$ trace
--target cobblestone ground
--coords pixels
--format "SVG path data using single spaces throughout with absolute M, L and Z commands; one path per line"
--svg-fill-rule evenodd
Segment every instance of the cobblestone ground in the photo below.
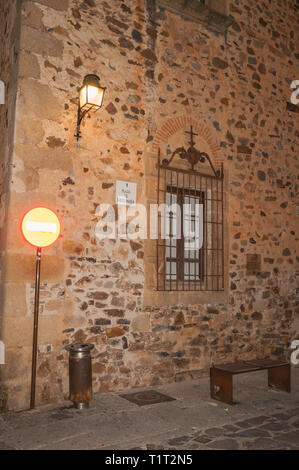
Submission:
M 94 449 L 117 450 L 137 449 L 152 450 L 196 450 L 227 449 L 231 450 L 246 449 L 288 449 L 292 450 L 299 449 L 299 369 L 293 369 L 292 386 L 292 394 L 267 389 L 267 376 L 262 372 L 236 377 L 234 385 L 235 398 L 238 403 L 232 406 L 210 400 L 208 379 L 166 385 L 151 388 L 174 397 L 175 401 L 140 407 L 126 400 L 115 393 L 104 393 L 95 395 L 89 410 L 80 411 L 73 409 L 69 402 L 58 405 L 45 406 L 33 411 L 0 414 L 0 449 Z

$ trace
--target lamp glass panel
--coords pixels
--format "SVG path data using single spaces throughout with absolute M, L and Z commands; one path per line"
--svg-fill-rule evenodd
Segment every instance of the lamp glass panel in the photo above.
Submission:
M 80 93 L 79 97 L 80 101 L 80 107 L 81 109 L 86 105 L 87 101 L 87 86 L 85 86 L 80 89 Z
M 104 90 L 103 89 L 99 87 L 100 88 L 90 85 L 88 85 L 87 88 L 87 103 L 91 105 L 96 106 L 97 108 L 101 107 L 103 99 Z

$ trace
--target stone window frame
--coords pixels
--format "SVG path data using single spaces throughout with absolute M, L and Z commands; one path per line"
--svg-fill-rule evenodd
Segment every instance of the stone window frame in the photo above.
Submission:
M 175 14 L 179 14 L 182 18 L 203 24 L 210 30 L 216 33 L 226 35 L 228 28 L 234 23 L 234 18 L 228 14 L 228 10 L 229 4 L 228 0 L 203 0 L 205 1 L 197 0 L 156 0 L 156 5 Z
M 148 239 L 144 240 L 144 272 L 145 282 L 143 296 L 143 303 L 144 307 L 188 305 L 211 304 L 227 304 L 229 299 L 229 228 L 228 217 L 224 217 L 224 222 L 224 291 L 157 291 L 157 284 L 156 261 L 156 240 Z M 223 151 L 214 140 L 211 132 L 207 126 L 203 123 L 186 116 L 178 116 L 165 122 L 157 132 L 153 141 L 147 148 L 144 154 L 145 171 L 144 175 L 145 181 L 141 199 L 148 209 L 148 214 L 150 214 L 150 204 L 157 204 L 158 177 L 157 162 L 157 153 L 160 146 L 168 141 L 172 134 L 188 127 L 192 124 L 195 130 L 210 146 L 213 163 L 218 167 L 223 162 L 223 158 L 219 155 Z M 228 171 L 224 168 L 223 196 L 224 210 L 225 214 L 229 214 L 229 186 Z
M 165 291 L 157 290 L 157 267 L 156 250 L 157 240 L 148 239 L 144 240 L 144 269 L 145 283 L 143 295 L 143 304 L 145 307 L 150 306 L 168 306 L 185 305 L 227 303 L 229 294 L 229 237 L 228 218 L 225 216 L 223 225 L 224 233 L 224 289 L 221 291 L 206 291 L 202 290 L 192 291 Z M 157 198 L 158 180 L 156 164 L 157 164 L 157 154 L 152 151 L 147 151 L 144 156 L 145 162 L 145 181 L 144 202 L 148 208 L 148 215 L 150 204 L 157 204 Z M 224 191 L 223 196 L 224 208 L 225 214 L 229 213 L 228 199 L 229 191 L 227 170 L 224 170 Z
M 182 191 L 187 195 L 195 191 L 200 193 L 202 202 L 204 197 L 203 216 L 203 245 L 197 255 L 203 264 L 202 277 L 196 280 L 183 276 L 178 271 L 180 263 L 190 272 L 190 259 L 183 260 L 185 252 L 180 253 L 176 250 L 176 263 L 168 264 L 167 251 L 174 248 L 173 242 L 168 238 L 158 237 L 156 251 L 157 263 L 156 267 L 157 283 L 157 291 L 179 292 L 218 292 L 224 290 L 224 211 L 224 196 L 224 178 L 217 178 L 211 174 L 211 168 L 207 165 L 202 165 L 193 172 L 189 173 L 182 160 L 176 159 L 174 166 L 165 167 L 158 164 L 158 186 L 157 200 L 160 205 L 177 203 L 178 192 Z M 166 228 L 168 218 L 163 222 L 162 212 L 157 213 L 158 221 L 158 234 L 164 235 L 168 232 Z M 166 201 L 169 190 L 174 196 L 174 200 Z M 184 218 L 182 207 L 181 217 Z M 182 230 L 183 219 L 180 228 Z

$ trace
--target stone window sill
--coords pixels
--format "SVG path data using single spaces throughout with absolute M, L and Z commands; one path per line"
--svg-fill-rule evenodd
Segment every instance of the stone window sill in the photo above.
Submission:
M 159 307 L 183 305 L 191 305 L 210 304 L 214 305 L 219 304 L 228 304 L 228 294 L 227 290 L 214 292 L 208 291 L 188 291 L 190 292 L 182 291 L 175 291 L 171 292 L 163 291 L 158 291 L 151 289 L 145 289 L 143 299 L 143 305 L 146 306 Z
M 170 11 L 170 12 L 178 14 L 184 18 L 196 22 L 204 24 L 207 28 L 217 33 L 225 34 L 230 25 L 235 21 L 231 16 L 228 16 L 213 9 L 206 5 L 195 0 L 156 0 L 157 5 Z

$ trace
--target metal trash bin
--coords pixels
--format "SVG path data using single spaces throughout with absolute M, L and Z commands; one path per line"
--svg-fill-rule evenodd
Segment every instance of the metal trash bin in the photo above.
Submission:
M 85 343 L 78 344 L 72 344 L 64 348 L 69 351 L 69 377 L 70 399 L 74 404 L 77 409 L 81 409 L 88 408 L 92 397 L 92 368 L 90 351 L 94 348 L 94 345 Z

